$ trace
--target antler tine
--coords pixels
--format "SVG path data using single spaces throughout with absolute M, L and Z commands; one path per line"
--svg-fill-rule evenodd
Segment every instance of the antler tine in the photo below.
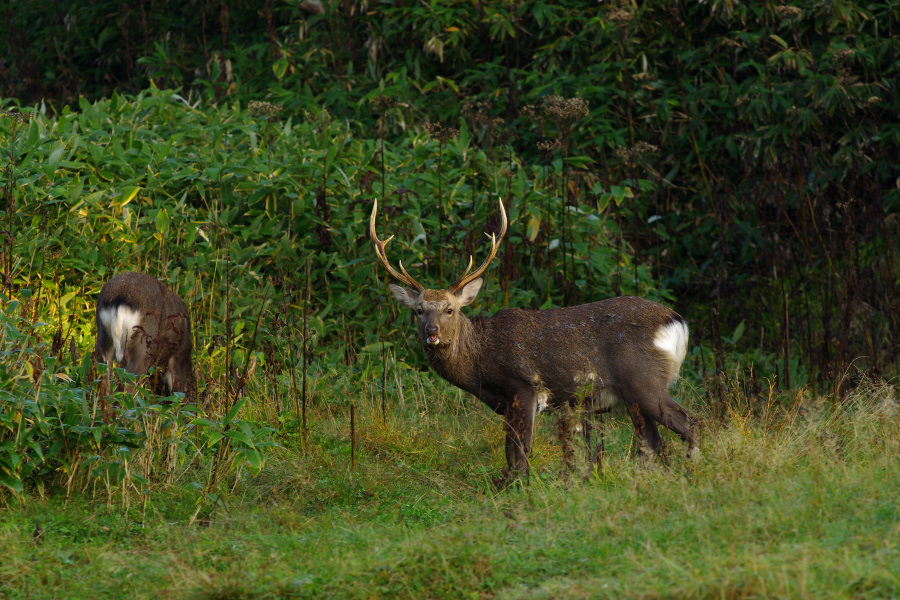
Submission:
M 499 203 L 502 221 L 499 236 L 492 234 L 487 237 L 491 237 L 491 248 L 487 257 L 480 267 L 470 274 L 469 273 L 472 263 L 472 257 L 470 256 L 469 266 L 460 278 L 455 281 L 447 290 L 454 293 L 472 281 L 480 277 L 484 272 L 495 257 L 498 250 L 500 242 L 506 233 L 508 221 L 505 209 L 501 198 Z
M 473 257 L 474 256 L 470 255 L 468 265 L 464 272 L 457 281 L 460 281 L 465 278 L 467 274 L 471 271 L 473 263 Z
M 392 235 L 386 240 L 382 241 L 377 237 L 376 226 L 377 200 L 375 200 L 370 218 L 369 234 L 375 246 L 376 254 L 381 264 L 385 267 L 389 274 L 399 281 L 414 288 L 420 292 L 426 289 L 407 273 L 401 262 L 399 263 L 402 274 L 394 269 L 390 264 L 386 256 L 385 249 L 386 245 L 395 237 Z

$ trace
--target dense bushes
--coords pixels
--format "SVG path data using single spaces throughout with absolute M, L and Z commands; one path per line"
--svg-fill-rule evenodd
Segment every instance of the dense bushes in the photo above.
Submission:
M 392 226 L 409 243 L 433 280 L 442 209 L 447 208 L 447 261 L 469 254 L 497 193 L 508 197 L 515 221 L 500 268 L 505 303 L 523 306 L 579 302 L 613 293 L 668 291 L 694 326 L 695 338 L 711 346 L 703 369 L 725 370 L 725 357 L 735 350 L 764 377 L 777 374 L 782 385 L 839 381 L 850 363 L 894 374 L 900 327 L 897 238 L 900 195 L 896 181 L 899 127 L 897 14 L 889 2 L 834 2 L 787 6 L 779 3 L 523 2 L 385 4 L 323 3 L 322 15 L 290 2 L 202 3 L 189 10 L 171 3 L 29 4 L 5 15 L 15 34 L 0 42 L 6 91 L 30 102 L 48 96 L 54 106 L 109 95 L 113 89 L 180 86 L 184 115 L 165 117 L 166 94 L 146 94 L 134 106 L 117 98 L 97 105 L 96 125 L 109 136 L 89 145 L 99 164 L 91 194 L 115 188 L 121 201 L 138 187 L 153 206 L 134 213 L 154 228 L 187 215 L 232 226 L 234 264 L 268 264 L 252 275 L 297 273 L 305 255 L 312 259 L 319 339 L 341 343 L 345 361 L 377 339 L 379 323 L 357 290 L 372 284 L 362 226 L 370 200 L 383 192 L 390 198 Z M 207 229 L 174 224 L 131 249 L 136 257 L 151 246 L 169 270 L 197 273 L 194 263 L 179 264 L 177 245 L 156 243 L 171 234 L 224 244 Z M 553 93 L 586 101 L 590 117 L 566 123 L 546 100 Z M 244 108 L 250 100 L 266 99 L 284 108 L 280 116 L 247 120 Z M 443 144 L 424 133 L 427 121 L 462 130 Z M 102 124 L 106 108 L 136 110 L 112 131 Z M 126 130 L 158 116 L 172 121 L 128 139 Z M 72 113 L 58 120 L 64 134 L 68 123 L 89 117 Z M 396 100 L 390 108 L 373 102 L 382 95 Z M 317 124 L 303 114 L 324 115 L 332 118 Z M 57 65 L 39 74 L 35 64 Z

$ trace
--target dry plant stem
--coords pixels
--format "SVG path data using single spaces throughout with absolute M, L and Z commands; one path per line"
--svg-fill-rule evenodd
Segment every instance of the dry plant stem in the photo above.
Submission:
M 592 396 L 586 394 L 582 401 L 582 410 L 581 419 L 582 431 L 585 443 L 585 460 L 590 464 L 592 456 L 591 446 L 592 436 L 591 412 L 592 406 Z
M 351 402 L 350 409 L 350 427 L 351 449 L 351 470 L 355 470 L 355 466 L 356 460 L 355 458 L 356 452 L 355 419 L 355 405 Z
M 380 163 L 382 190 L 382 204 L 385 208 L 382 215 L 382 231 L 386 231 L 386 217 L 387 213 L 386 194 L 386 174 L 384 156 L 384 147 L 383 120 L 386 113 L 383 113 L 381 117 L 380 138 L 380 144 L 381 148 L 380 157 Z M 384 328 L 380 328 L 381 346 L 382 375 L 381 380 L 381 405 L 382 419 L 386 424 L 386 372 L 387 368 L 386 347 L 386 339 Z M 380 313 L 383 306 L 383 295 L 380 295 L 379 311 Z M 384 286 L 387 286 L 388 278 L 388 274 L 385 270 Z M 380 317 L 383 323 L 383 315 L 379 314 Z
M 302 411 L 301 415 L 302 439 L 303 447 L 306 448 L 307 434 L 307 368 L 309 347 L 308 338 L 308 306 L 310 299 L 310 289 L 311 285 L 310 270 L 310 261 L 308 256 L 306 262 L 305 295 L 303 313 L 303 349 L 301 358 L 303 367 L 302 374 Z
M 444 285 L 443 279 L 444 273 L 444 245 L 443 240 L 444 218 L 444 209 L 442 197 L 442 163 L 443 139 L 439 139 L 439 160 L 438 167 L 439 177 L 438 196 L 439 218 L 439 284 L 442 289 Z
M 560 192 L 559 196 L 561 201 L 561 218 L 562 237 L 560 248 L 562 263 L 563 289 L 563 303 L 570 302 L 571 300 L 569 292 L 569 276 L 566 256 L 569 238 L 569 232 L 567 208 L 567 173 L 568 135 L 563 135 L 564 141 L 563 145 L 562 180 Z
M 305 435 L 305 422 L 303 418 L 303 412 L 300 401 L 300 396 L 297 389 L 295 369 L 292 363 L 290 371 L 292 389 L 295 409 L 297 422 L 301 429 L 301 440 Z M 294 335 L 294 327 L 296 323 L 296 316 L 292 314 L 292 322 L 290 330 L 289 339 L 291 354 L 293 358 L 297 357 Z M 301 352 L 301 360 L 305 362 L 305 354 Z M 303 400 L 305 401 L 305 396 Z M 305 340 L 304 347 L 305 349 Z
M 230 269 L 225 269 L 225 304 L 224 308 L 225 312 L 224 318 L 225 326 L 225 336 L 226 340 L 225 347 L 225 370 L 224 374 L 225 382 L 225 406 L 230 406 L 232 392 L 231 379 L 231 365 L 232 335 L 231 318 L 230 301 L 231 297 L 230 292 L 231 287 L 230 282 Z M 227 414 L 227 407 L 224 414 Z
M 254 331 L 248 349 L 247 358 L 236 388 L 235 399 L 237 395 L 237 392 L 243 390 L 246 395 L 245 389 L 247 376 L 252 359 L 252 355 L 256 347 L 257 337 L 259 330 L 259 325 L 264 309 L 267 304 L 269 295 L 271 288 L 267 286 L 265 295 L 259 309 L 254 327 Z M 227 408 L 230 412 L 231 405 Z M 226 429 L 229 427 L 226 424 Z
M 230 363 L 229 358 L 231 345 L 230 322 L 230 311 L 226 315 L 227 339 L 227 348 L 226 363 L 229 367 L 226 373 L 226 398 L 224 415 L 228 414 L 234 406 L 238 391 L 244 387 L 251 360 L 251 356 L 254 351 L 259 329 L 259 325 L 271 288 L 267 288 L 266 294 L 258 312 L 254 330 L 243 371 L 235 386 L 229 386 L 230 376 Z M 222 465 L 231 458 L 229 454 L 230 446 L 230 438 L 226 436 L 221 439 L 216 452 L 204 492 L 207 495 L 217 488 L 221 480 L 223 471 Z M 229 301 L 229 296 L 226 285 L 226 310 L 230 310 Z M 200 506 L 191 518 L 192 524 L 201 508 Z M 223 429 L 230 430 L 230 423 L 226 423 Z
M 17 140 L 20 121 L 18 115 L 12 115 L 11 138 L 8 150 L 8 161 L 5 169 L 6 181 L 3 192 L 5 202 L 7 217 L 6 230 L 5 234 L 7 243 L 5 277 L 2 283 L 5 288 L 7 284 L 12 285 L 12 278 L 15 238 L 13 231 L 16 208 L 15 195 L 13 191 L 17 186 L 16 179 L 18 162 L 15 149 Z

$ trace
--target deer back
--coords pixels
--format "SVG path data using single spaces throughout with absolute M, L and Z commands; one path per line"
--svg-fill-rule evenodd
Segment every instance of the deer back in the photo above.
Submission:
M 108 364 L 115 360 L 129 372 L 139 376 L 146 374 L 151 366 L 164 371 L 164 384 L 170 391 L 191 392 L 194 386 L 193 368 L 191 359 L 192 345 L 189 311 L 184 301 L 165 284 L 152 276 L 142 273 L 131 272 L 117 275 L 104 284 L 97 301 L 96 312 L 97 337 L 96 348 L 97 359 Z
M 508 397 L 511 390 L 526 387 L 536 390 L 539 411 L 550 404 L 568 403 L 588 390 L 594 394 L 598 409 L 606 408 L 635 388 L 663 389 L 676 380 L 687 350 L 688 328 L 683 318 L 670 309 L 652 301 L 636 297 L 617 297 L 601 301 L 572 307 L 542 310 L 507 309 L 488 317 L 473 317 L 471 329 L 478 342 L 470 345 L 478 348 L 477 363 L 481 394 L 502 393 Z M 471 357 L 448 355 L 443 360 L 466 362 Z

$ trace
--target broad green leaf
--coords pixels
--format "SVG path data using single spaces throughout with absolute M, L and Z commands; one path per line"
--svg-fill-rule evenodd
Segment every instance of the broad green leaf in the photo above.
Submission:
M 238 431 L 234 429 L 224 430 L 223 434 L 228 437 L 235 440 L 239 441 L 247 445 L 252 447 L 253 443 L 251 439 L 246 435 L 242 432 Z
M 541 221 L 540 219 L 533 215 L 530 215 L 529 217 L 527 229 L 527 234 L 529 241 L 534 242 L 540 231 Z
M 80 294 L 80 291 L 76 290 L 76 291 L 71 292 L 62 296 L 59 301 L 59 307 L 61 311 L 71 299 Z
M 157 211 L 155 222 L 156 229 L 162 236 L 166 236 L 169 230 L 170 218 L 165 208 L 162 208 Z
M 288 61 L 286 57 L 282 56 L 282 57 L 275 61 L 272 66 L 273 71 L 277 79 L 280 80 L 283 78 L 286 73 L 287 69 L 289 65 Z
M 240 410 L 248 397 L 242 396 L 234 405 L 228 412 L 222 421 L 223 424 L 227 423 L 233 420 Z
M 630 187 L 614 186 L 616 185 L 610 187 L 610 191 L 617 205 L 621 205 L 622 201 L 626 198 L 633 198 L 634 195 Z
M 65 144 L 59 144 L 51 153 L 48 159 L 48 165 L 55 166 L 60 161 L 63 153 L 65 149 Z
M 360 353 L 380 352 L 382 348 L 382 342 L 373 342 L 375 343 L 368 344 L 359 349 Z M 394 344 L 393 342 L 384 342 L 384 348 L 392 348 Z
M 141 188 L 137 186 L 127 186 L 121 190 L 119 194 L 114 200 L 112 204 L 115 207 L 122 207 L 130 203 L 140 190 Z

